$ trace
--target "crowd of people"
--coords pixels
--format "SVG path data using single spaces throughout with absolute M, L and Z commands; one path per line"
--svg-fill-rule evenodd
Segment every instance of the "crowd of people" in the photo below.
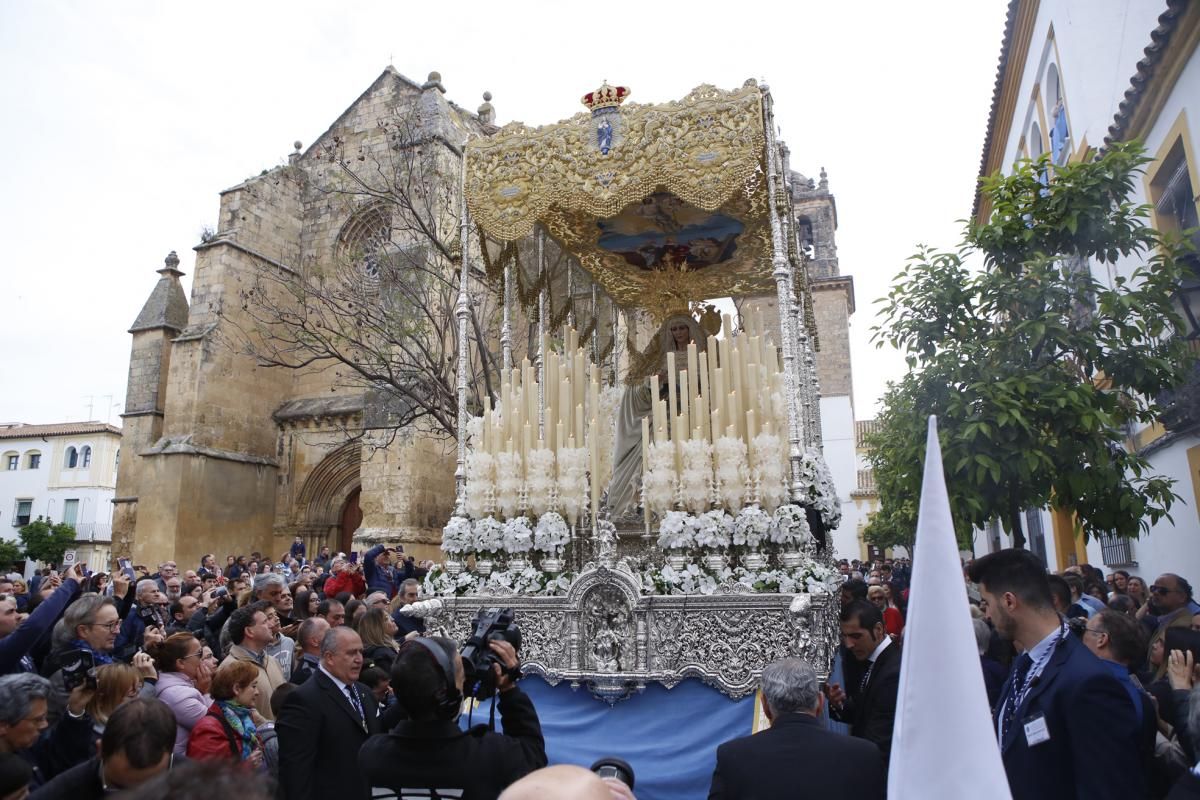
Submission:
M 548 768 L 544 737 L 533 701 L 519 688 L 519 655 L 508 641 L 490 642 L 501 733 L 482 725 L 465 731 L 458 720 L 467 688 L 458 642 L 427 632 L 419 607 L 421 579 L 430 567 L 381 544 L 357 557 L 323 551 L 309 560 L 299 539 L 282 559 L 206 555 L 193 570 L 168 561 L 153 571 L 123 565 L 109 574 L 46 570 L 27 584 L 0 575 L 0 799 L 33 798 L 186 797 L 182 775 L 238 786 L 242 798 L 407 797 L 520 798 L 589 797 L 633 800 L 625 781 L 563 766 Z M 1200 798 L 1196 740 L 1200 726 L 1200 609 L 1185 578 L 1167 573 L 1148 583 L 1119 569 L 1107 575 L 1085 564 L 1055 576 L 1026 551 L 1004 550 L 964 566 L 984 681 L 1014 799 L 1071 797 Z M 822 686 L 812 665 L 791 657 L 763 668 L 761 704 L 770 730 L 720 745 L 709 798 L 793 797 L 796 760 L 811 763 L 805 797 L 883 798 L 895 716 L 911 569 L 907 560 L 843 561 L 837 678 Z M 845 724 L 849 737 L 833 731 L 826 718 Z M 827 769 L 837 763 L 855 764 L 854 770 Z

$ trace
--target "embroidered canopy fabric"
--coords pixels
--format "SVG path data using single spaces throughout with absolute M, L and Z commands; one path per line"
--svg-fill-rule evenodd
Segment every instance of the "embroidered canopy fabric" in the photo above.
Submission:
M 618 303 L 663 312 L 702 298 L 772 292 L 771 244 L 764 165 L 765 135 L 760 88 L 750 80 L 743 87 L 729 92 L 704 84 L 679 101 L 656 105 L 610 103 L 556 124 L 533 128 L 514 122 L 492 136 L 469 141 L 466 151 L 466 199 L 473 219 L 490 239 L 509 243 L 530 234 L 539 222 Z

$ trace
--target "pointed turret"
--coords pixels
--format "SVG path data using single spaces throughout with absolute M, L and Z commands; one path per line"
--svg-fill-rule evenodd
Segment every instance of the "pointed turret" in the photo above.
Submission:
M 187 326 L 189 308 L 187 298 L 179 279 L 184 274 L 178 269 L 179 259 L 175 251 L 171 251 L 164 261 L 164 267 L 156 271 L 162 276 L 156 285 L 129 331 L 129 333 L 165 328 L 179 333 Z

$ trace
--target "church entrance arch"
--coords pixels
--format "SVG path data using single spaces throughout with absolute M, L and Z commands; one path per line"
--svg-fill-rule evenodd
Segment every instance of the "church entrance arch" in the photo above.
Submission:
M 317 465 L 304 482 L 294 506 L 294 520 L 298 534 L 304 539 L 310 553 L 317 553 L 323 545 L 348 551 L 349 538 L 361 523 L 362 513 L 359 504 L 361 489 L 361 446 L 357 441 L 344 444 L 327 454 Z
M 342 509 L 340 534 L 338 550 L 348 553 L 352 550 L 352 539 L 354 534 L 362 524 L 363 514 L 359 502 L 361 488 L 356 488 L 351 492 Z

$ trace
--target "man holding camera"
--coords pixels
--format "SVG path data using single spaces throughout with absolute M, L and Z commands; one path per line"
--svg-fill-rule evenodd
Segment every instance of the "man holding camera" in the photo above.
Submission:
M 532 702 L 515 683 L 520 668 L 515 647 L 507 641 L 489 640 L 487 644 L 497 663 L 490 665 L 498 694 L 496 701 L 503 725 L 503 734 L 490 731 L 483 724 L 464 732 L 458 725 L 465 679 L 463 659 L 453 641 L 439 637 L 419 637 L 403 644 L 392 670 L 392 684 L 398 701 L 410 718 L 399 723 L 390 733 L 371 736 L 359 752 L 359 768 L 376 796 L 389 789 L 399 796 L 440 796 L 474 800 L 497 797 L 503 789 L 526 774 L 548 763 L 540 723 Z
M 150 579 L 143 579 L 136 584 L 135 605 L 131 613 L 127 615 L 121 626 L 114 648 L 120 660 L 128 660 L 143 646 L 146 628 L 165 629 L 167 618 L 163 608 L 166 604 L 166 599 L 157 581 Z

